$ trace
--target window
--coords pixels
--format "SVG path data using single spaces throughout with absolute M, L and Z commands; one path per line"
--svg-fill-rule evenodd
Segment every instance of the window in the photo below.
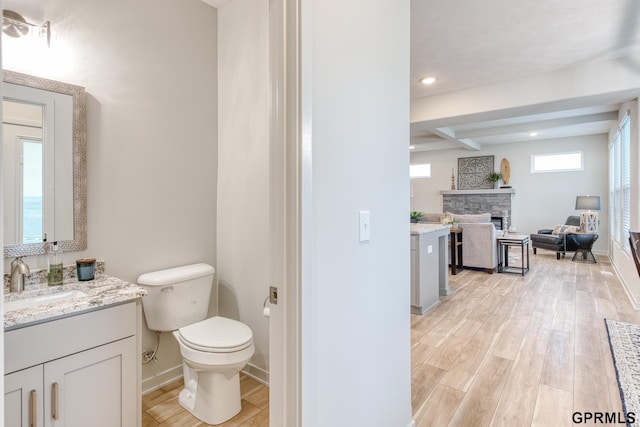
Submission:
M 431 166 L 430 162 L 425 164 L 418 164 L 410 165 L 410 178 L 431 178 Z
M 576 152 L 542 154 L 533 154 L 531 157 L 531 173 L 563 172 L 570 171 L 578 171 L 583 170 L 583 151 L 578 151 Z
M 22 243 L 37 243 L 42 242 L 43 230 L 43 147 L 42 141 L 21 139 L 22 153 L 21 159 L 22 177 L 22 184 L 19 190 L 22 197 L 20 203 L 22 211 Z
M 627 251 L 630 251 L 628 238 L 630 227 L 630 192 L 631 188 L 630 165 L 630 118 L 628 114 L 623 120 L 618 131 L 614 137 L 609 147 L 610 181 L 610 193 L 609 197 L 610 209 L 610 230 L 611 237 Z

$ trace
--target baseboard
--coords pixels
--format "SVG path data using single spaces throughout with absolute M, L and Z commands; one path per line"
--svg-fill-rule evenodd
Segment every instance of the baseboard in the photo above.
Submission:
M 182 377 L 183 375 L 183 371 L 182 364 L 177 366 L 160 373 L 148 378 L 143 379 L 141 387 L 142 389 L 142 395 L 145 395 L 162 387 Z
M 269 373 L 265 370 L 249 363 L 245 367 L 242 372 L 246 375 L 267 386 L 269 385 Z
M 625 292 L 630 302 L 635 310 L 640 310 L 640 301 L 635 300 L 631 291 L 628 285 L 619 271 L 616 265 L 613 261 L 609 255 L 610 263 L 616 275 L 620 281 Z
M 438 305 L 440 304 L 440 300 L 438 300 L 433 303 L 433 304 L 426 308 L 418 307 L 411 305 L 411 313 L 413 314 L 422 315 L 434 308 Z

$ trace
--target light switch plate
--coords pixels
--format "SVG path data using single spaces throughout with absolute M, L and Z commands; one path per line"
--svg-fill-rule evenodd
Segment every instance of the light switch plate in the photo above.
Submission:
M 359 211 L 359 236 L 360 242 L 366 242 L 370 240 L 370 211 Z

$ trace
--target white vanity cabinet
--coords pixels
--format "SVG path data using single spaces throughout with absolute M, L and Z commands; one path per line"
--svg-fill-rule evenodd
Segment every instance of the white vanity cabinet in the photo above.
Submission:
M 83 426 L 104 427 L 135 425 L 136 408 L 135 353 L 135 337 L 121 340 L 46 363 L 44 367 L 44 414 L 45 426 L 54 426 L 79 427 Z
M 135 301 L 95 311 L 5 332 L 5 375 L 5 426 L 86 427 L 126 427 L 140 425 L 140 414 L 139 407 L 140 393 L 139 370 L 137 362 L 137 334 L 139 309 Z
M 34 367 L 5 375 L 4 390 L 5 388 L 4 407 L 4 426 L 25 427 L 29 427 L 42 426 L 43 414 L 43 366 L 39 365 Z

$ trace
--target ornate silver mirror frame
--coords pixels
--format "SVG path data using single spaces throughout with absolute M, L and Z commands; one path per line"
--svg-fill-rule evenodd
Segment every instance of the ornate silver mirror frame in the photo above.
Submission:
M 87 246 L 87 187 L 86 182 L 87 170 L 86 157 L 87 143 L 86 120 L 86 104 L 85 91 L 83 87 L 10 71 L 3 70 L 3 81 L 8 83 L 35 88 L 47 91 L 71 95 L 73 100 L 73 117 L 72 121 L 73 133 L 73 205 L 74 229 L 73 240 L 66 240 L 58 242 L 60 249 L 65 252 L 85 250 Z M 4 258 L 11 257 L 45 254 L 45 243 L 30 243 L 28 244 L 18 244 L 4 245 Z

